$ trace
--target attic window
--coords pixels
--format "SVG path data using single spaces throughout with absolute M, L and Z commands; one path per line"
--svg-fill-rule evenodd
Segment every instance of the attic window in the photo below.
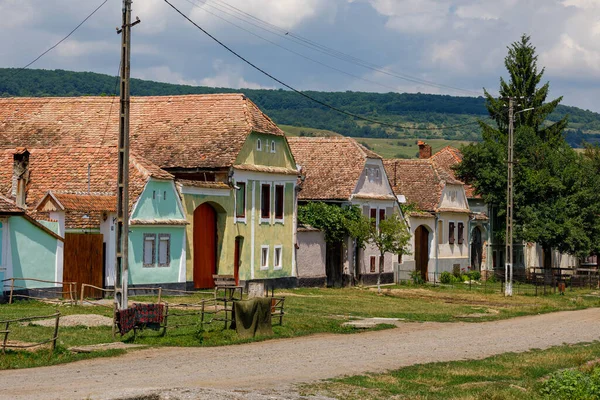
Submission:
M 270 148 L 271 153 L 275 153 L 276 151 L 276 147 L 275 147 L 276 145 L 274 140 L 272 140 L 271 143 L 271 150 Z
M 261 139 L 257 139 L 257 151 L 262 151 L 262 143 Z

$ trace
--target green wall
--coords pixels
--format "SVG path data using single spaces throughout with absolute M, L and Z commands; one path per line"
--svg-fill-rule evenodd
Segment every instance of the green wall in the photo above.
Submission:
M 185 219 L 178 206 L 177 195 L 173 189 L 173 185 L 172 181 L 165 181 L 150 179 L 145 188 L 139 199 L 131 219 L 151 220 L 155 219 L 159 220 L 164 219 Z M 164 195 L 166 191 L 166 200 Z
M 293 158 L 285 137 L 262 134 L 252 132 L 248 137 L 236 159 L 236 165 L 244 164 L 283 167 L 292 169 L 296 169 Z M 272 141 L 275 141 L 275 153 L 270 153 L 270 145 L 268 150 L 266 144 Z M 258 138 L 262 143 L 262 151 L 257 151 L 256 148 Z
M 185 226 L 174 226 L 176 227 L 155 225 L 153 226 L 131 226 L 129 238 L 129 283 L 137 285 L 144 284 L 174 283 L 178 283 L 181 256 L 185 230 Z M 143 245 L 145 233 L 156 234 L 157 244 L 155 247 L 155 259 L 158 260 L 158 238 L 159 234 L 170 234 L 171 238 L 170 247 L 170 267 L 159 267 L 157 263 L 155 267 L 143 267 Z
M 25 277 L 51 281 L 55 281 L 56 255 L 58 239 L 57 239 L 25 219 L 19 216 L 9 217 L 11 251 L 13 271 L 13 278 Z M 31 288 L 50 287 L 55 285 L 46 283 L 22 281 L 19 285 Z

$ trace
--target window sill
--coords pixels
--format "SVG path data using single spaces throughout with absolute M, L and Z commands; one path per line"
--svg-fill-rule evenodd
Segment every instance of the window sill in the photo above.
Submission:
M 247 224 L 247 221 L 245 217 L 241 218 L 242 217 L 236 217 L 235 222 L 236 223 L 240 223 Z
M 160 268 L 170 268 L 170 264 L 161 264 L 157 266 Z
M 268 266 L 266 267 L 261 266 L 260 269 L 260 271 L 265 271 L 269 270 L 269 267 Z
M 282 266 L 276 266 L 272 269 L 277 270 L 282 270 Z
M 279 224 L 284 225 L 284 219 L 275 219 L 274 222 L 275 224 Z
M 260 222 L 260 224 L 263 225 L 263 224 L 266 225 L 271 225 L 271 220 L 269 219 L 262 219 L 261 217 Z
M 157 266 L 153 264 L 145 264 L 144 263 L 143 268 L 154 268 Z

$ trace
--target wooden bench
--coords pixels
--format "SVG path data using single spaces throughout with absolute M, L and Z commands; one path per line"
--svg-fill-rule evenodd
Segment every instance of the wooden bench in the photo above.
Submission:
M 285 313 L 284 308 L 285 297 L 271 297 L 271 313 L 272 319 L 275 318 L 275 319 L 279 318 L 279 325 L 282 326 L 282 320 Z

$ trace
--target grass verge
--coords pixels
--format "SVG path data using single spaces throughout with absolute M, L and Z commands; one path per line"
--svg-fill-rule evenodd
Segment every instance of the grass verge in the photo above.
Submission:
M 509 353 L 491 357 L 481 360 L 446 362 L 418 365 L 404 368 L 387 373 L 356 376 L 328 381 L 313 385 L 305 385 L 301 391 L 303 395 L 318 394 L 346 400 L 368 399 L 488 399 L 501 400 L 524 399 L 576 399 L 572 397 L 565 397 L 555 393 L 548 395 L 543 392 L 544 383 L 551 374 L 567 368 L 590 369 L 588 362 L 598 362 L 600 358 L 600 342 L 560 346 L 544 350 L 534 350 L 523 353 Z

